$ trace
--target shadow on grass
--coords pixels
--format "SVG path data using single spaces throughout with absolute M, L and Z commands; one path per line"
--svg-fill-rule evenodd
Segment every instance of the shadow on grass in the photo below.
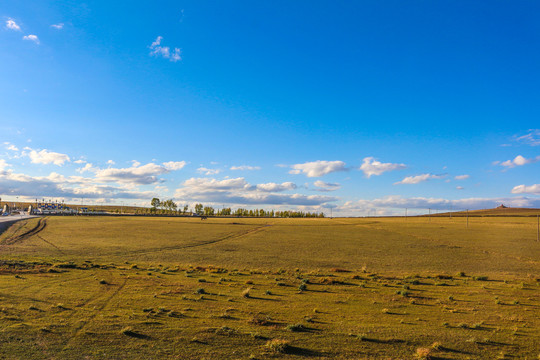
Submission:
M 384 314 L 391 315 L 395 315 L 402 316 L 409 315 L 409 313 L 402 313 L 391 311 L 388 311 L 384 312 Z
M 248 299 L 261 300 L 271 301 L 278 302 L 282 301 L 281 299 L 277 299 L 269 298 L 258 297 L 250 295 L 248 298 Z
M 479 345 L 490 346 L 509 346 L 514 347 L 518 345 L 508 343 L 492 341 L 478 341 L 475 343 Z
M 420 303 L 416 303 L 413 305 L 418 306 L 426 306 L 431 307 L 435 306 L 434 304 Z M 412 297 L 410 296 L 408 297 L 414 298 L 416 297 Z
M 471 353 L 466 351 L 455 349 L 450 348 L 441 346 L 441 347 L 438 348 L 439 351 L 453 353 L 469 355 L 473 354 Z M 441 359 L 443 358 L 438 358 Z
M 367 342 L 377 343 L 382 344 L 392 344 L 405 343 L 405 340 L 399 339 L 380 339 L 364 337 L 361 337 L 361 340 Z
M 203 340 L 197 339 L 193 339 L 189 342 L 194 343 L 205 345 L 208 345 L 208 342 Z
M 126 330 L 122 332 L 124 333 L 123 334 L 129 337 L 140 339 L 148 340 L 152 338 L 151 337 L 147 335 L 142 334 L 131 330 Z
M 212 317 L 217 319 L 234 320 L 241 320 L 237 317 L 236 317 L 229 315 L 218 315 L 216 316 L 212 316 Z
M 292 328 L 289 326 L 286 328 L 290 331 L 295 332 L 304 332 L 311 333 L 320 332 L 321 330 L 316 328 L 305 326 L 304 325 L 298 326 L 293 325 Z
M 288 346 L 286 351 L 285 353 L 287 354 L 300 356 L 309 357 L 320 357 L 322 354 L 319 352 L 312 350 L 294 346 Z
M 260 326 L 268 326 L 268 327 L 272 326 L 277 328 L 278 327 L 282 327 L 286 325 L 285 323 L 271 320 L 271 319 L 266 318 L 263 317 L 259 318 L 255 318 L 249 321 L 250 324 Z

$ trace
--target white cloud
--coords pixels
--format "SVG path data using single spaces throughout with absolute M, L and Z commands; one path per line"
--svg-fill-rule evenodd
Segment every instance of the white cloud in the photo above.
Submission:
M 471 175 L 465 174 L 463 175 L 458 175 L 453 178 L 456 180 L 465 180 L 471 177 L 469 176 Z
M 172 51 L 171 56 L 170 60 L 173 62 L 176 62 L 181 60 L 181 52 L 180 48 L 175 48 L 173 52 Z
M 280 184 L 271 182 L 270 183 L 258 184 L 256 185 L 256 189 L 261 191 L 270 192 L 280 192 L 289 190 L 293 190 L 297 188 L 296 184 L 295 184 L 291 182 L 285 182 Z
M 519 185 L 514 187 L 511 191 L 514 194 L 526 194 L 524 193 L 533 194 L 540 194 L 540 184 L 535 184 L 529 186 L 523 185 Z
M 184 161 L 171 161 L 163 163 L 163 166 L 168 170 L 172 171 L 176 171 L 182 169 L 187 163 Z
M 247 182 L 244 178 L 239 178 L 219 180 L 204 178 L 192 178 L 185 181 L 182 188 L 177 189 L 175 193 L 175 197 L 183 201 L 188 200 L 224 204 L 251 205 L 283 205 L 306 206 L 317 206 L 329 202 L 337 200 L 337 198 L 326 196 L 312 195 L 308 196 L 300 194 L 277 194 L 277 192 L 295 189 L 296 185 L 292 183 L 288 182 L 280 184 L 271 183 L 252 185 Z
M 158 36 L 154 42 L 149 47 L 151 51 L 149 55 L 158 57 L 160 56 L 166 59 L 168 59 L 172 62 L 176 62 L 181 60 L 181 48 L 175 48 L 172 52 L 169 47 L 160 45 L 164 37 Z
M 6 28 L 11 30 L 20 31 L 21 29 L 19 25 L 12 19 L 8 19 L 6 22 Z
M 96 170 L 91 163 L 86 163 L 84 167 L 76 169 L 77 172 L 81 173 L 88 172 Z
M 53 163 L 54 165 L 61 166 L 66 162 L 70 162 L 70 159 L 68 155 L 50 151 L 44 149 L 40 151 L 32 150 L 27 154 L 30 158 L 32 163 L 43 164 L 48 164 Z
M 461 186 L 456 186 L 456 189 L 458 190 L 462 190 L 465 188 Z
M 258 166 L 254 166 L 242 165 L 240 166 L 232 166 L 231 165 L 230 170 L 259 170 L 262 168 Z
M 330 191 L 334 191 L 337 190 L 341 188 L 341 185 L 337 183 L 332 183 L 324 182 L 320 180 L 318 180 L 314 182 L 314 184 L 318 189 L 315 190 L 320 191 L 326 192 Z
M 37 44 L 40 44 L 39 38 L 35 35 L 32 34 L 30 35 L 23 36 L 23 40 L 28 40 L 33 42 Z
M 15 151 L 19 151 L 19 149 L 14 145 L 8 142 L 4 142 L 4 144 L 7 150 Z
M 51 27 L 55 29 L 59 30 L 63 29 L 64 25 L 64 23 L 60 23 L 56 24 L 52 24 Z
M 539 146 L 540 144 L 540 129 L 529 129 L 527 134 L 518 137 L 514 137 L 516 141 L 524 143 L 531 146 Z
M 115 165 L 115 161 L 111 160 L 108 160 L 107 163 L 109 165 Z
M 290 174 L 299 174 L 303 173 L 308 177 L 319 177 L 331 173 L 341 171 L 346 171 L 346 164 L 342 161 L 323 161 L 320 160 L 312 162 L 308 162 L 301 164 L 296 164 L 291 166 L 292 170 L 289 171 Z
M 75 164 L 81 164 L 86 163 L 86 161 L 81 159 L 74 161 Z
M 76 176 L 67 177 L 53 172 L 47 176 L 35 177 L 23 174 L 18 174 L 11 171 L 0 171 L 0 193 L 15 196 L 48 197 L 78 198 L 107 199 L 118 198 L 129 199 L 149 199 L 156 195 L 155 192 L 130 191 L 119 187 L 98 184 L 92 179 Z
M 510 207 L 540 207 L 540 198 L 515 197 L 497 198 L 469 198 L 452 200 L 441 198 L 426 198 L 422 197 L 404 198 L 400 196 L 395 195 L 371 200 L 348 201 L 344 204 L 336 207 L 334 211 L 340 215 L 357 216 L 361 216 L 366 215 L 366 212 L 375 209 L 385 209 L 382 211 L 377 211 L 378 215 L 403 214 L 403 209 L 420 209 L 422 213 L 427 213 L 427 209 L 447 211 L 452 210 L 469 210 L 494 208 L 502 203 Z
M 494 162 L 495 165 L 499 164 L 497 165 L 503 166 L 508 168 L 512 168 L 518 166 L 522 166 L 527 164 L 534 163 L 540 161 L 540 156 L 537 156 L 533 158 L 528 159 L 520 155 L 517 155 L 513 160 L 509 160 L 502 162 Z
M 404 169 L 406 168 L 406 164 L 390 163 L 382 163 L 376 160 L 372 157 L 365 157 L 362 164 L 359 169 L 364 172 L 365 176 L 369 178 L 373 175 L 379 176 L 385 172 Z
M 431 174 L 427 173 L 429 174 L 424 174 L 413 176 L 406 177 L 402 180 L 398 182 L 394 183 L 394 185 L 401 184 L 418 184 L 418 183 L 426 181 L 430 179 L 440 179 L 445 177 L 445 175 L 437 175 Z
M 6 169 L 6 168 L 10 166 L 4 159 L 0 159 L 0 173 Z
M 158 182 L 159 180 L 157 176 L 164 173 L 167 173 L 169 170 L 163 166 L 158 165 L 153 163 L 149 163 L 145 165 L 140 165 L 138 161 L 133 161 L 133 165 L 129 168 L 118 168 L 96 169 L 94 170 L 96 179 L 100 181 L 109 182 L 116 182 L 126 184 L 134 184 L 138 185 L 147 184 L 152 184 Z
M 196 171 L 202 174 L 207 175 L 215 175 L 220 173 L 222 171 L 219 169 L 211 169 L 204 167 L 200 166 Z
M 219 180 L 214 179 L 202 178 L 190 178 L 183 183 L 184 187 L 189 188 L 197 192 L 206 192 L 230 190 L 249 189 L 249 185 L 244 178 L 239 178 Z

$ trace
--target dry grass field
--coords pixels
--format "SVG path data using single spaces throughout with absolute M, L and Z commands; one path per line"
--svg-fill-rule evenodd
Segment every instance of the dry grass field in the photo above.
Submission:
M 468 229 L 464 217 L 337 219 L 221 219 L 114 217 L 49 217 L 16 223 L 0 236 L 0 359 L 419 359 L 538 359 L 540 354 L 540 242 L 536 242 L 536 217 L 490 217 L 469 219 Z

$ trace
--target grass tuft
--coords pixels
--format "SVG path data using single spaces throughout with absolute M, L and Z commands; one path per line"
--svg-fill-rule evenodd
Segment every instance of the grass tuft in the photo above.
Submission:
M 265 345 L 266 348 L 275 353 L 283 354 L 286 353 L 291 350 L 291 348 L 290 341 L 281 339 L 270 339 Z
M 242 297 L 245 298 L 250 298 L 251 296 L 250 294 L 251 288 L 246 288 L 248 289 L 243 290 L 241 294 Z
M 415 355 L 417 359 L 427 360 L 433 358 L 431 352 L 432 354 L 432 350 L 433 349 L 421 347 L 423 348 L 417 348 L 416 351 Z
M 411 292 L 410 292 L 406 290 L 400 290 L 396 291 L 397 296 L 398 295 L 402 295 L 400 296 L 406 297 L 410 296 Z

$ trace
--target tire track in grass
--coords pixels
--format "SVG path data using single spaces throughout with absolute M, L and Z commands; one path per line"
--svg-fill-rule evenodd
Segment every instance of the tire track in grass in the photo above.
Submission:
M 109 296 L 106 295 L 110 293 L 110 291 L 100 296 L 93 298 L 91 298 L 84 304 L 87 305 L 92 302 L 98 301 L 105 298 L 102 304 L 94 308 L 94 313 L 87 318 L 87 319 L 80 322 L 80 325 L 75 328 L 75 332 L 67 339 L 66 343 L 62 349 L 64 351 L 68 350 L 73 342 L 81 332 L 85 330 L 94 319 L 101 313 L 122 290 L 125 286 L 128 280 L 126 277 L 121 285 L 116 288 Z
M 216 239 L 200 243 L 184 245 L 179 245 L 147 249 L 119 252 L 114 253 L 111 255 L 116 255 L 137 254 L 137 255 L 172 250 L 178 250 L 199 247 L 219 243 L 228 240 L 240 238 L 244 236 L 250 235 L 268 228 L 273 225 L 264 225 L 259 227 L 238 233 L 230 234 L 226 236 Z
M 65 255 L 65 253 L 57 246 L 51 242 L 47 240 L 40 236 L 41 235 L 36 234 L 35 236 L 49 245 L 53 247 L 57 250 L 63 255 Z
M 27 221 L 17 221 L 9 226 L 8 226 L 3 229 L 0 228 L 0 235 L 9 230 L 12 230 L 12 234 L 11 237 L 17 236 L 14 234 L 17 234 L 21 228 L 23 228 Z
M 47 286 L 54 285 L 60 283 L 65 283 L 82 280 L 94 276 L 93 274 L 85 274 L 85 275 L 73 278 L 65 279 L 60 278 L 56 279 L 52 279 L 44 284 L 40 285 L 42 289 Z M 17 289 L 17 292 L 21 293 L 20 292 L 29 288 L 37 286 L 35 284 L 31 284 L 29 285 L 24 286 L 18 285 L 13 285 L 5 287 L 0 288 L 0 290 L 4 290 Z M 62 277 L 61 273 L 59 276 Z M 35 274 L 30 274 L 33 275 L 37 275 Z
M 39 233 L 44 230 L 47 225 L 46 218 L 40 218 L 37 224 L 32 228 L 19 235 L 13 236 L 4 240 L 1 245 L 4 246 L 12 245 L 16 243 L 31 237 Z
M 16 303 L 20 303 L 20 299 L 34 302 L 43 303 L 50 305 L 54 304 L 54 302 L 46 300 L 39 299 L 28 296 L 26 296 L 18 294 L 4 293 L 0 293 L 0 298 L 10 299 Z
M 52 305 L 57 303 L 54 301 L 46 300 L 24 295 L 22 295 L 22 292 L 30 288 L 37 287 L 36 282 L 28 285 L 23 286 L 19 285 L 14 285 L 0 288 L 1 292 L 0 293 L 0 298 L 4 298 L 9 299 L 15 301 L 19 301 L 20 299 Z M 86 274 L 82 276 L 77 277 L 68 279 L 63 279 L 61 273 L 59 279 L 53 279 L 45 284 L 40 286 L 40 290 L 44 290 L 48 286 L 53 286 L 59 284 L 65 284 L 71 282 L 84 280 L 88 278 L 94 277 L 94 274 Z M 11 291 L 13 289 L 17 289 L 16 294 Z M 2 291 L 9 291 L 7 293 Z

